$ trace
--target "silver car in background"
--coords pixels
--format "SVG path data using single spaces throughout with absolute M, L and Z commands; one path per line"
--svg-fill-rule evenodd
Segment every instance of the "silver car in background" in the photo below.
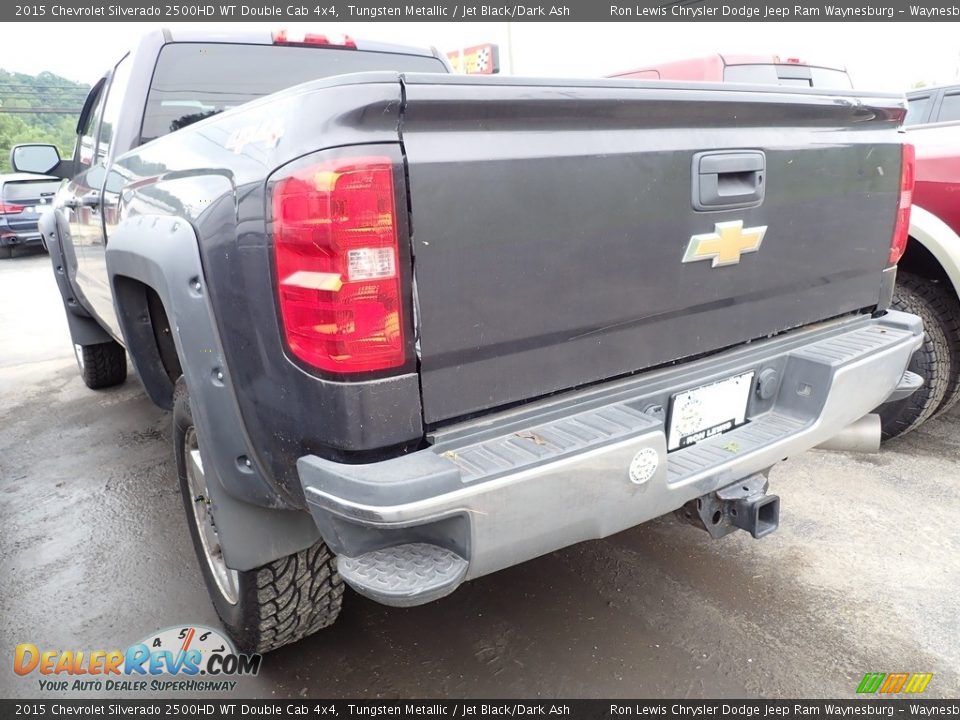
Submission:
M 38 227 L 38 218 L 45 208 L 50 207 L 61 181 L 54 177 L 25 173 L 0 175 L 0 259 L 10 258 L 15 247 L 20 246 L 36 245 L 42 246 L 43 242 Z

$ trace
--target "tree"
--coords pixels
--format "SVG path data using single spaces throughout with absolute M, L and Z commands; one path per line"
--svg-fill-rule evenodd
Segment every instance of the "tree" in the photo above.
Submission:
M 0 172 L 11 172 L 9 160 L 10 148 L 17 143 L 35 142 L 50 143 L 59 147 L 62 157 L 72 153 L 77 118 L 89 89 L 88 85 L 78 83 L 46 71 L 34 76 L 0 69 Z

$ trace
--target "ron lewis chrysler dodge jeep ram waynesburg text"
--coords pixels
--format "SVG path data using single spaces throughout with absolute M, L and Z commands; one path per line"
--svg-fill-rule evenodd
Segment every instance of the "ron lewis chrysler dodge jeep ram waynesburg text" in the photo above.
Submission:
M 442 597 L 464 582 L 581 541 L 605 537 L 675 510 L 718 537 L 741 528 L 759 537 L 777 528 L 780 501 L 766 490 L 774 463 L 835 437 L 886 400 L 909 394 L 919 382 L 906 368 L 924 333 L 917 316 L 888 310 L 908 220 L 912 165 L 898 129 L 905 111 L 902 96 L 764 86 L 455 77 L 435 52 L 323 37 L 261 33 L 201 35 L 164 32 L 149 34 L 92 89 L 81 114 L 74 156 L 62 161 L 52 146 L 24 145 L 11 151 L 15 167 L 65 178 L 42 224 L 84 381 L 94 389 L 124 381 L 128 354 L 152 401 L 173 411 L 175 456 L 190 530 L 214 605 L 241 648 L 266 651 L 332 624 L 341 606 L 343 583 L 387 605 L 414 605 Z

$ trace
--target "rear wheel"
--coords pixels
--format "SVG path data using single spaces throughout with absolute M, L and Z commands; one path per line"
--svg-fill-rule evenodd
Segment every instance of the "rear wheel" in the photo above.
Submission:
M 182 376 L 177 382 L 174 394 L 174 443 L 179 480 L 191 536 L 211 600 L 219 616 L 241 651 L 263 653 L 294 642 L 332 624 L 338 616 L 342 601 L 343 585 L 335 567 L 335 557 L 322 540 L 308 548 L 248 571 L 232 570 L 225 564 L 215 521 L 216 506 L 209 497 L 207 479 L 200 453 L 200 441 L 193 423 L 189 395 Z
M 947 382 L 947 389 L 943 399 L 934 413 L 933 418 L 939 416 L 953 408 L 960 400 L 960 302 L 955 294 L 941 284 L 933 285 L 931 300 L 931 307 L 935 312 L 945 335 L 951 370 Z
M 957 357 L 955 349 L 958 339 L 950 335 L 950 326 L 945 309 L 948 297 L 942 287 L 925 278 L 902 272 L 898 277 L 892 308 L 920 316 L 924 325 L 924 341 L 911 360 L 908 369 L 922 377 L 925 382 L 922 387 L 905 399 L 883 405 L 877 410 L 881 418 L 883 439 L 889 439 L 910 432 L 931 417 L 947 403 L 956 402 L 949 395 L 956 392 Z
M 75 345 L 75 354 L 81 375 L 88 388 L 95 389 L 100 389 L 121 384 L 125 381 L 127 375 L 126 354 L 124 348 L 114 341 L 92 345 Z

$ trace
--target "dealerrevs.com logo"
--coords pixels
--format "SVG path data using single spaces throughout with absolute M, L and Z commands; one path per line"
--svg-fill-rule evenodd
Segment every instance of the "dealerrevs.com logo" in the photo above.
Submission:
M 232 677 L 257 675 L 262 659 L 262 655 L 237 653 L 231 641 L 216 630 L 204 626 L 192 625 L 165 629 L 129 646 L 126 650 L 62 650 L 42 649 L 31 643 L 17 644 L 14 657 L 14 672 L 21 676 L 38 675 L 39 689 L 47 691 L 114 691 L 131 692 L 154 691 L 233 691 L 238 683 Z
M 859 694 L 919 694 L 924 692 L 933 677 L 933 673 L 912 673 L 901 672 L 897 673 L 866 673 L 855 691 Z

